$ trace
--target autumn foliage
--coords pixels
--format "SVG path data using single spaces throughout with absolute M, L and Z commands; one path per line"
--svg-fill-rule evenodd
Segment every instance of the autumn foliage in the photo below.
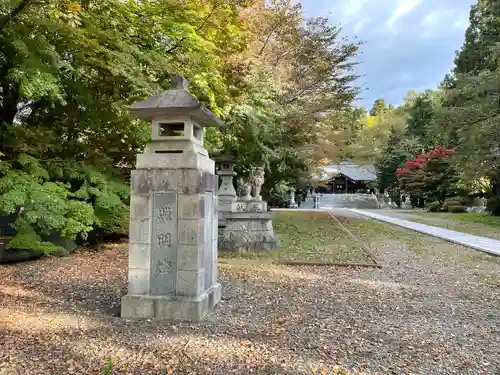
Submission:
M 434 159 L 447 158 L 453 155 L 453 149 L 447 149 L 441 146 L 436 146 L 434 149 L 426 153 L 419 154 L 413 159 L 405 163 L 404 167 L 397 169 L 396 173 L 399 178 L 402 175 L 410 173 L 416 169 L 421 168 L 425 168 L 430 160 Z
M 458 180 L 457 174 L 454 167 L 450 162 L 455 151 L 437 145 L 435 148 L 428 152 L 417 155 L 413 159 L 406 162 L 403 167 L 397 169 L 396 174 L 403 192 L 415 199 L 423 199 L 426 201 L 438 201 L 443 202 L 446 197 L 454 194 L 456 189 L 456 184 Z

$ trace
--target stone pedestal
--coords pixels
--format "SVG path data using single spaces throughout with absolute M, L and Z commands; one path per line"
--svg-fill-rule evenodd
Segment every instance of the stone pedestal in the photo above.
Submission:
M 260 168 L 252 168 L 249 179 L 250 183 L 241 180 L 239 184 L 240 197 L 236 201 L 233 211 L 225 214 L 226 226 L 219 232 L 219 249 L 222 251 L 237 252 L 253 252 L 270 250 L 277 247 L 277 241 L 273 228 L 271 216 L 268 212 L 267 202 L 263 201 L 260 194 L 261 188 L 264 182 L 264 169 Z
M 273 228 L 271 216 L 267 209 L 267 202 L 253 199 L 248 201 L 242 201 L 240 200 L 236 202 L 236 211 L 225 214 L 226 222 L 226 227 L 219 233 L 219 249 L 222 251 L 237 252 L 252 252 L 265 251 L 274 249 L 278 246 L 276 236 Z
M 235 212 L 228 213 L 226 217 L 227 223 L 226 227 L 222 232 L 219 239 L 219 247 L 221 251 L 238 252 L 242 253 L 249 252 L 268 251 L 277 248 L 277 240 L 273 228 L 271 216 L 268 212 Z
M 197 153 L 185 154 L 138 154 L 137 169 L 132 171 L 131 184 L 131 209 L 129 255 L 129 293 L 122 299 L 122 317 L 201 321 L 221 299 L 221 285 L 217 283 L 217 195 L 213 193 L 217 190 L 217 178 L 214 172 L 214 162 L 207 157 Z M 191 168 L 155 168 L 156 165 L 178 165 L 182 162 Z
M 407 197 L 405 200 L 406 201 L 403 201 L 401 205 L 401 209 L 413 209 L 413 206 L 411 202 Z

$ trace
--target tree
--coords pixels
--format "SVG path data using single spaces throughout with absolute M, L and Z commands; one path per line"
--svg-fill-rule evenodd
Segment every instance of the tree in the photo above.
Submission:
M 443 202 L 446 198 L 455 194 L 458 181 L 457 174 L 451 162 L 451 157 L 454 153 L 453 150 L 447 149 L 437 145 L 434 149 L 427 153 L 420 154 L 416 156 L 411 160 L 406 162 L 403 167 L 398 168 L 396 172 L 402 191 L 415 199 L 423 199 L 429 202 L 436 201 Z
M 486 177 L 493 179 L 497 178 L 500 167 L 500 162 L 498 152 L 500 145 L 498 138 L 500 127 L 499 122 L 500 110 L 498 106 L 498 93 L 500 89 L 500 72 L 496 70 L 492 72 L 488 71 L 481 73 L 477 76 L 463 77 L 456 81 L 455 88 L 446 91 L 447 106 L 442 109 L 441 123 L 448 133 L 452 135 L 456 145 L 457 155 L 456 160 L 462 171 L 465 179 L 474 180 Z
M 371 117 L 372 116 L 379 116 L 384 114 L 388 109 L 383 98 L 378 98 L 380 99 L 376 99 L 369 113 Z
M 418 150 L 420 146 L 416 140 L 408 137 L 405 132 L 392 127 L 390 134 L 386 143 L 382 149 L 381 153 L 376 163 L 378 184 L 381 191 L 389 190 L 390 191 L 399 191 L 398 180 L 397 182 L 396 173 L 397 169 L 403 166 L 405 162 L 409 161 Z
M 466 32 L 464 44 L 457 54 L 453 75 L 448 75 L 442 85 L 444 91 L 442 107 L 438 117 L 438 126 L 445 135 L 444 140 L 447 144 L 456 148 L 456 160 L 464 180 L 476 181 L 486 177 L 492 181 L 492 193 L 500 195 L 500 186 L 494 181 L 500 181 L 500 161 L 497 154 L 499 144 L 496 140 L 499 129 L 498 124 L 498 93 L 500 89 L 499 72 L 499 56 L 500 50 L 497 44 L 500 36 L 500 8 L 497 1 L 480 0 L 471 7 L 469 27 Z
M 226 107 L 226 113 L 240 113 L 241 106 L 248 106 L 255 110 L 250 112 L 245 109 L 244 113 L 261 114 L 263 106 L 271 124 L 278 124 L 283 139 L 293 150 L 287 149 L 287 154 L 296 160 L 300 156 L 312 169 L 321 158 L 335 159 L 339 157 L 349 142 L 350 126 L 353 121 L 351 107 L 352 102 L 356 96 L 358 89 L 353 83 L 357 77 L 354 71 L 355 63 L 353 59 L 356 55 L 359 45 L 347 42 L 340 37 L 340 27 L 329 24 L 326 18 L 305 18 L 300 5 L 287 0 L 275 0 L 266 5 L 263 1 L 259 1 L 244 11 L 243 14 L 251 32 L 249 48 L 232 59 L 234 66 L 238 66 L 240 71 L 246 71 L 244 83 L 239 84 L 246 89 L 235 104 Z M 261 123 L 261 121 L 249 121 L 243 125 L 234 123 L 231 118 L 230 125 L 225 131 L 225 142 L 229 139 L 244 139 L 238 129 Z M 270 155 L 258 155 L 256 161 L 261 159 L 270 160 L 274 158 L 275 148 L 259 150 Z M 259 144 L 267 144 L 265 131 L 255 130 L 253 134 L 259 134 Z M 269 176 L 277 171 L 267 170 Z M 218 147 L 225 147 L 226 143 L 221 143 Z M 248 155 L 253 155 L 253 151 L 249 151 Z M 280 165 L 278 170 L 285 168 Z
M 407 125 L 407 134 L 416 138 L 422 146 L 422 147 L 426 149 L 430 148 L 434 141 L 434 136 L 433 131 L 435 126 L 436 114 L 436 109 L 438 106 L 438 101 L 439 99 L 435 92 L 428 90 L 424 93 L 417 95 L 407 107 L 406 112 L 408 114 Z
M 404 134 L 406 127 L 406 122 L 407 118 L 405 113 L 399 113 L 397 109 L 392 112 L 387 112 L 385 116 L 365 116 L 363 124 L 356 133 L 354 139 L 350 145 L 349 152 L 355 160 L 367 162 L 376 163 L 381 159 L 383 151 L 386 146 L 390 136 L 393 131 L 399 134 Z
M 21 0 L 18 5 L 13 8 L 6 14 L 1 18 L 0 19 L 0 34 L 1 34 L 3 30 L 7 25 L 10 22 L 30 4 L 31 0 Z
M 498 62 L 493 56 L 492 48 L 496 46 L 500 37 L 500 23 L 499 19 L 500 13 L 500 7 L 497 0 L 478 0 L 478 3 L 471 6 L 469 18 L 469 25 L 465 33 L 465 40 L 463 46 L 457 54 L 455 60 L 455 66 L 453 71 L 455 75 L 462 74 L 469 74 L 476 75 L 485 70 L 494 70 L 498 66 Z
M 178 70 L 192 80 L 193 90 L 214 112 L 220 113 L 230 99 L 228 86 L 232 83 L 224 64 L 226 57 L 243 50 L 245 36 L 240 31 L 241 21 L 237 15 L 238 8 L 221 0 L 206 1 L 125 2 L 117 0 L 87 1 L 37 2 L 37 7 L 27 6 L 13 14 L 10 8 L 1 12 L 10 17 L 0 36 L 0 151 L 4 155 L 0 167 L 0 214 L 14 215 L 17 233 L 8 246 L 41 252 L 58 251 L 58 247 L 46 241 L 48 235 L 56 233 L 65 238 L 79 240 L 126 232 L 128 225 L 128 188 L 125 181 L 129 168 L 149 137 L 148 125 L 130 118 L 125 105 L 169 87 L 169 74 Z

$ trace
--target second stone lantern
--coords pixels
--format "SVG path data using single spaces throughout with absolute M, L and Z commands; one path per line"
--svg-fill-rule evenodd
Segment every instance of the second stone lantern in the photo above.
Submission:
M 216 163 L 217 173 L 221 180 L 218 192 L 218 221 L 219 228 L 227 226 L 225 217 L 227 213 L 234 211 L 236 207 L 237 194 L 233 184 L 233 180 L 236 175 L 234 168 L 236 164 L 236 159 L 233 155 L 223 154 L 216 154 L 212 156 Z
M 217 193 L 218 187 L 214 161 L 209 158 L 207 150 L 203 146 L 204 126 L 222 126 L 223 122 L 206 109 L 189 91 L 189 84 L 182 76 L 175 76 L 172 80 L 172 89 L 134 104 L 130 108 L 132 115 L 152 123 L 152 142 L 146 146 L 144 153 L 137 155 L 136 169 L 132 171 L 131 180 L 128 293 L 122 300 L 121 316 L 131 318 L 149 318 L 180 321 L 201 321 L 221 299 L 221 286 L 217 281 Z

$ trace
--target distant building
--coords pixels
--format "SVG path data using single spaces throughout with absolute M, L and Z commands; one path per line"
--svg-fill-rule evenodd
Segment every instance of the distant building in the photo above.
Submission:
M 348 161 L 344 161 L 338 164 L 327 165 L 319 168 L 317 174 L 312 178 L 319 186 L 314 190 L 319 193 L 332 194 L 330 193 L 341 194 L 370 193 L 374 191 L 371 183 L 377 180 L 376 171 L 374 164 L 355 164 Z

